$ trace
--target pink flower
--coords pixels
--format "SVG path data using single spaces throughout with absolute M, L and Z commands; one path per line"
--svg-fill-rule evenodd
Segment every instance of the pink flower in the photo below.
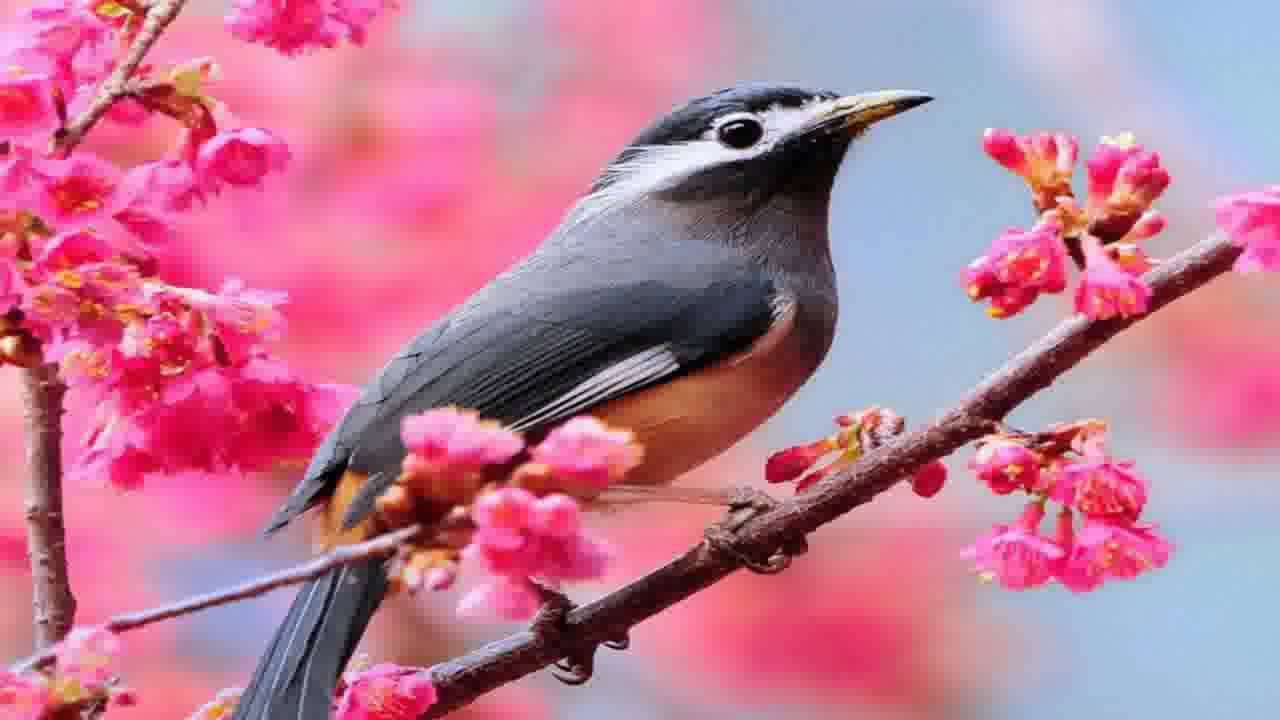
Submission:
M 7 719 L 18 720 L 39 720 L 46 716 L 45 712 L 56 705 L 56 700 L 50 689 L 47 679 L 40 675 L 17 675 L 0 669 L 0 715 Z
M 198 202 L 204 202 L 204 194 L 200 187 L 194 170 L 189 164 L 181 160 L 168 159 L 140 164 L 130 169 L 124 179 L 125 192 L 136 202 L 142 200 L 165 211 L 182 212 L 189 210 Z
M 1039 486 L 1041 457 L 1024 445 L 1013 440 L 1005 438 L 994 438 L 983 443 L 978 449 L 970 463 L 970 470 L 997 495 L 1004 495 L 1019 490 L 1031 491 Z
M 536 613 L 541 605 L 541 595 L 526 581 L 500 577 L 485 581 L 470 590 L 458 601 L 457 614 L 463 617 L 482 619 L 490 618 L 514 622 L 528 619 Z
M 1091 212 L 1097 216 L 1110 215 L 1133 215 L 1146 211 L 1170 184 L 1170 175 L 1162 165 L 1158 153 L 1144 150 L 1130 133 L 1114 138 L 1103 138 L 1087 163 L 1089 182 L 1088 201 Z
M 788 482 L 796 479 L 828 453 L 835 449 L 829 437 L 809 444 L 791 447 L 774 453 L 766 460 L 765 475 L 766 481 L 770 483 Z
M 1075 297 L 1075 310 L 1094 320 L 1108 319 L 1114 317 L 1129 317 L 1146 313 L 1152 290 L 1143 280 L 1128 273 L 1110 257 L 1098 239 L 1088 234 L 1082 240 L 1082 247 L 1085 255 L 1086 267 L 1077 287 Z
M 286 55 L 294 55 L 313 47 L 335 47 L 339 41 L 341 29 L 329 20 L 325 0 L 233 0 L 225 21 L 231 33 L 242 40 L 262 44 L 275 49 Z
M 37 187 L 39 178 L 36 172 L 34 159 L 36 154 L 31 148 L 12 142 L 8 152 L 0 156 L 0 209 L 9 210 L 26 209 Z
M 78 153 L 65 160 L 56 159 L 43 161 L 37 168 L 43 177 L 35 198 L 35 211 L 47 223 L 60 231 L 81 229 L 107 220 L 122 208 L 123 196 L 118 192 L 122 175 L 115 165 L 96 156 L 84 153 Z
M 1035 300 L 1040 293 L 1059 293 L 1065 289 L 1067 278 L 1066 272 L 1067 254 L 1061 238 L 1061 226 L 1051 220 L 1040 222 L 1029 231 L 1009 228 L 995 240 L 987 253 L 976 260 L 962 273 L 962 283 L 971 300 L 989 299 L 991 305 L 988 311 L 993 317 L 1005 317 L 1015 314 Z
M 1075 592 L 1087 592 L 1095 589 L 1108 579 L 1132 579 L 1145 572 L 1165 567 L 1174 548 L 1169 542 L 1159 535 L 1155 525 L 1131 526 L 1121 525 L 1105 520 L 1089 519 L 1074 537 L 1068 554 L 1055 573 L 1059 582 Z
M 1061 133 L 1041 132 L 1020 136 L 1004 129 L 988 129 L 983 134 L 983 150 L 1001 165 L 1022 177 L 1035 193 L 1045 195 L 1049 201 L 1060 195 L 1070 194 L 1070 180 L 1078 159 L 1079 145 L 1074 137 Z
M 363 671 L 347 674 L 345 690 L 337 705 L 335 720 L 415 720 L 437 701 L 437 694 L 429 672 L 418 668 L 404 667 L 388 663 L 381 663 Z
M 200 146 L 195 163 L 196 170 L 203 186 L 216 193 L 224 183 L 238 187 L 259 187 L 267 174 L 284 171 L 291 157 L 288 146 L 279 138 L 269 131 L 259 128 L 243 128 L 235 130 L 220 132 Z
M 406 471 L 422 470 L 440 472 L 456 470 L 471 471 L 486 465 L 502 464 L 510 460 L 525 448 L 520 436 L 494 421 L 482 420 L 476 412 L 449 407 L 433 409 L 421 414 L 407 417 L 402 423 L 402 439 L 411 454 L 406 460 Z
M 1244 248 L 1244 252 L 1236 261 L 1234 268 L 1237 272 L 1280 271 L 1280 184 L 1259 190 L 1226 196 L 1215 200 L 1214 205 L 1216 223 L 1222 231 L 1228 235 L 1234 244 Z
M 1028 505 L 1015 525 L 997 525 L 962 552 L 962 556 L 974 562 L 977 569 L 984 578 L 995 580 L 1008 589 L 1021 590 L 1043 585 L 1051 579 L 1056 562 L 1065 555 L 1063 548 L 1053 541 L 1040 535 L 1038 529 L 1044 514 L 1043 503 L 1034 500 Z
M 59 122 L 54 105 L 52 80 L 45 74 L 32 74 L 13 77 L 0 73 L 0 139 L 24 140 L 49 133 L 58 127 Z
M 596 488 L 601 488 L 619 480 L 642 461 L 643 450 L 635 441 L 634 433 L 628 430 L 613 430 L 597 419 L 589 416 L 578 416 L 552 430 L 542 442 L 531 450 L 532 461 L 547 465 L 554 476 Z
M 79 627 L 73 629 L 57 648 L 56 666 L 59 673 L 71 676 L 84 686 L 94 686 L 103 684 L 119 673 L 117 666 L 120 652 L 120 641 L 118 636 L 102 627 Z
M 583 532 L 577 501 L 565 495 L 555 494 L 540 498 L 521 488 L 508 487 L 482 494 L 472 507 L 472 518 L 476 526 L 470 543 L 464 551 L 464 556 L 478 560 L 487 572 L 503 580 L 475 589 L 464 601 L 460 610 L 472 614 L 482 611 L 513 619 L 525 617 L 538 607 L 537 597 L 530 601 L 527 579 L 537 578 L 554 583 L 598 578 L 604 573 L 609 557 L 609 549 Z
M 1059 468 L 1052 494 L 1055 500 L 1075 508 L 1090 518 L 1107 519 L 1130 522 L 1136 521 L 1146 503 L 1148 494 L 1146 481 L 1133 471 L 1133 461 L 1117 461 L 1105 455 L 1087 455 L 1082 459 L 1067 463 Z
M 936 459 L 924 465 L 914 473 L 910 481 L 913 492 L 921 497 L 929 498 L 939 493 L 945 484 L 948 472 L 946 464 Z
M 333 48 L 343 39 L 359 46 L 367 39 L 368 27 L 383 10 L 399 7 L 394 0 L 235 0 L 225 20 L 232 34 L 247 42 L 261 43 L 288 55 L 295 55 L 308 49 L 320 47 Z

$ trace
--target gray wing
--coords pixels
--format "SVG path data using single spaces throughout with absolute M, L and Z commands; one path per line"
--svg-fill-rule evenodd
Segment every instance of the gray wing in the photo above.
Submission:
M 360 493 L 365 502 L 349 510 L 347 521 L 354 522 L 371 509 L 374 498 L 393 481 L 406 451 L 400 439 L 400 421 L 405 416 L 448 404 L 469 408 L 522 430 L 535 430 L 587 410 L 596 405 L 696 369 L 743 350 L 768 331 L 774 321 L 777 293 L 773 280 L 755 265 L 743 262 L 715 262 L 671 267 L 669 258 L 631 256 L 625 276 L 664 279 L 626 280 L 584 289 L 539 291 L 520 294 L 491 287 L 419 336 L 386 365 L 318 449 L 305 476 L 267 528 L 270 533 L 332 492 L 333 484 L 347 467 L 370 475 L 369 493 Z M 565 273 L 549 273 L 544 279 L 550 284 Z

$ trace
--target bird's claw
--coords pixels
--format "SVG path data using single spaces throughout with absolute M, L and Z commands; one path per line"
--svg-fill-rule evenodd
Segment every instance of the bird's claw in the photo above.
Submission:
M 789 567 L 793 557 L 805 553 L 808 549 L 806 540 L 802 537 L 788 542 L 777 549 L 762 561 L 741 549 L 740 531 L 750 519 L 778 507 L 779 501 L 770 495 L 754 488 L 738 487 L 733 490 L 729 498 L 729 511 L 724 519 L 708 527 L 704 533 L 704 540 L 711 549 L 725 554 L 747 569 L 758 574 L 770 575 L 780 573 Z
M 601 643 L 582 646 L 575 646 L 572 638 L 565 638 L 567 631 L 567 615 L 575 606 L 563 593 L 536 582 L 531 583 L 541 596 L 543 603 L 531 624 L 531 630 L 541 637 L 561 639 L 562 644 L 574 647 L 560 660 L 553 665 L 552 675 L 563 684 L 574 686 L 585 684 L 593 676 L 596 649 L 601 646 L 616 650 L 625 650 L 631 645 L 626 631 Z

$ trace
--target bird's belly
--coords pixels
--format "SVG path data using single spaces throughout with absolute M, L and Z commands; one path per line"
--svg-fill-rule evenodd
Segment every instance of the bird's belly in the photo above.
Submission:
M 611 425 L 632 430 L 646 449 L 643 463 L 626 476 L 627 484 L 657 485 L 670 483 L 679 476 L 723 452 L 774 414 L 809 377 L 820 359 L 788 347 L 786 343 L 777 343 L 766 351 L 755 351 L 674 380 L 655 388 L 619 398 L 596 409 L 593 413 Z

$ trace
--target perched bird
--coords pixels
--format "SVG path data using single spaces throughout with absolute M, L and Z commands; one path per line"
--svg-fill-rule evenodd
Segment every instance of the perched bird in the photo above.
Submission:
M 828 245 L 829 196 L 849 144 L 874 123 L 931 100 L 918 92 L 885 91 L 849 96 L 779 84 L 742 84 L 690 101 L 657 120 L 615 158 L 540 247 L 415 338 L 382 369 L 316 452 L 304 477 L 269 525 L 272 532 L 314 506 L 320 506 L 323 541 L 331 545 L 368 539 L 375 499 L 396 480 L 406 451 L 399 432 L 405 416 L 449 404 L 473 409 L 535 437 L 576 414 L 591 413 L 611 425 L 633 430 L 645 448 L 644 462 L 624 480 L 631 486 L 657 489 L 723 451 L 775 413 L 821 364 L 832 341 L 837 315 L 836 283 Z M 388 586 L 382 561 L 345 566 L 303 586 L 243 693 L 233 718 L 239 720 L 316 720 L 328 717 L 335 685 Z

